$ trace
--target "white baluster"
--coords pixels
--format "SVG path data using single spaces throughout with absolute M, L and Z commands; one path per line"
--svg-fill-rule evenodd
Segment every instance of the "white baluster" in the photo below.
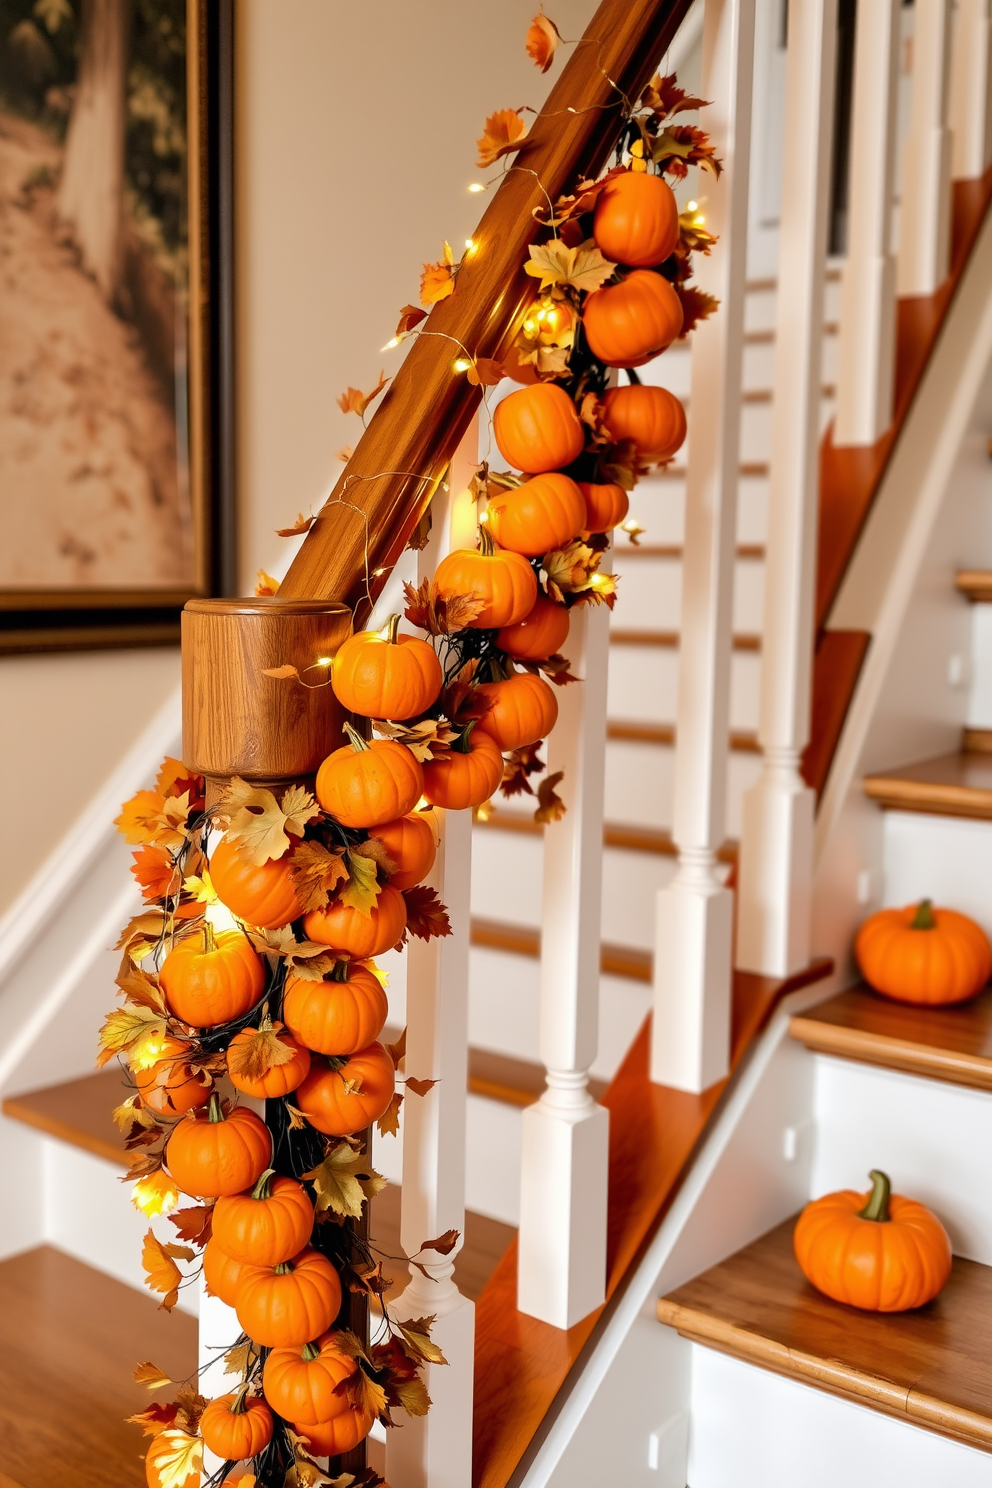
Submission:
M 236 1344 L 243 1331 L 234 1309 L 215 1296 L 207 1294 L 202 1274 L 198 1284 L 198 1365 L 199 1373 L 197 1388 L 207 1399 L 228 1393 L 238 1386 L 239 1379 L 225 1372 L 224 1353 Z M 222 1460 L 204 1447 L 204 1478 L 221 1466 Z
M 425 1096 L 407 1095 L 402 1109 L 403 1151 L 401 1241 L 406 1254 L 417 1254 L 423 1242 L 454 1228 L 464 1234 L 465 1148 L 467 1074 L 471 813 L 436 811 L 440 850 L 429 880 L 449 909 L 452 935 L 427 942 L 413 939 L 408 946 L 406 1072 L 418 1078 L 439 1081 Z M 394 1412 L 402 1427 L 386 1433 L 386 1472 L 394 1488 L 470 1488 L 474 1359 L 474 1304 L 460 1293 L 452 1277 L 456 1252 L 446 1257 L 430 1251 L 418 1256 L 431 1280 L 411 1266 L 409 1284 L 388 1310 L 398 1319 L 436 1314 L 432 1335 L 449 1363 L 427 1366 L 425 1381 L 433 1406 L 424 1418 Z M 476 546 L 476 510 L 468 485 L 478 462 L 478 421 L 474 419 L 448 471 L 448 495 L 439 489 L 432 504 L 432 540 L 420 556 L 419 578 L 430 577 L 441 558 L 452 548 Z
M 946 277 L 949 269 L 951 134 L 947 124 L 950 59 L 950 0 L 916 0 L 914 13 L 911 120 L 904 148 L 900 213 L 897 288 L 900 296 L 930 295 Z
M 738 965 L 748 970 L 783 977 L 808 963 L 814 801 L 800 774 L 801 754 L 809 735 L 817 520 L 821 355 L 836 42 L 836 0 L 790 0 L 780 255 L 759 736 L 764 756 L 762 776 L 745 796 L 738 913 Z
M 564 1329 L 601 1304 L 605 1297 L 608 1146 L 608 1114 L 588 1093 L 588 1071 L 597 1050 L 600 958 L 606 682 L 608 651 L 608 612 L 605 606 L 574 608 L 566 651 L 572 672 L 583 679 L 559 691 L 560 716 L 548 744 L 548 772 L 565 771 L 559 792 L 568 809 L 563 819 L 545 827 L 541 972 L 540 1055 L 547 1068 L 547 1087 L 537 1103 L 523 1111 L 518 1296 L 519 1310 Z
M 713 100 L 705 124 L 726 167 L 719 181 L 698 188 L 706 197 L 706 224 L 720 239 L 715 252 L 697 261 L 698 285 L 721 301 L 718 314 L 693 332 L 690 447 L 687 472 L 676 758 L 674 836 L 679 849 L 679 866 L 673 881 L 658 893 L 654 967 L 655 1004 L 652 1037 L 652 1078 L 660 1083 L 698 1092 L 728 1073 L 732 968 L 733 896 L 717 874 L 717 852 L 724 836 L 729 720 L 729 699 L 740 428 L 755 0 L 707 0 L 704 19 L 702 95 Z
M 843 273 L 839 345 L 838 397 L 833 438 L 835 445 L 873 445 L 888 427 L 892 419 L 895 360 L 895 261 L 890 249 L 897 112 L 897 88 L 900 41 L 900 0 L 876 0 L 858 6 L 852 111 L 847 254 Z
M 982 177 L 992 160 L 992 23 L 989 0 L 957 0 L 953 26 L 950 93 L 950 125 L 953 139 L 951 175 L 954 180 Z

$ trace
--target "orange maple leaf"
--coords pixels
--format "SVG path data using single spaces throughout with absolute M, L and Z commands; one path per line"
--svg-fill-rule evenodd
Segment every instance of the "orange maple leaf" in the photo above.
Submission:
M 487 168 L 503 155 L 520 149 L 527 135 L 527 126 L 517 110 L 505 109 L 493 113 L 486 120 L 483 134 L 477 142 L 478 156 L 477 164 L 481 168 Z
M 178 892 L 180 884 L 180 875 L 171 855 L 160 845 L 146 844 L 135 853 L 131 871 L 141 890 L 143 899 L 148 902 L 155 902 Z
M 339 408 L 345 413 L 353 412 L 363 417 L 369 405 L 383 390 L 391 379 L 382 370 L 377 384 L 368 394 L 350 386 L 337 400 Z
M 170 1312 L 178 1299 L 178 1288 L 183 1276 L 174 1258 L 190 1260 L 194 1259 L 194 1252 L 187 1247 L 171 1244 L 164 1244 L 158 1240 L 153 1231 L 149 1230 L 145 1236 L 142 1252 L 142 1262 L 146 1283 L 151 1290 L 165 1294 L 161 1307 Z
M 420 297 L 422 305 L 429 306 L 451 295 L 454 290 L 454 277 L 455 271 L 453 251 L 446 240 L 443 245 L 443 254 L 440 261 L 424 264 L 420 287 Z
M 164 810 L 164 797 L 158 791 L 140 790 L 122 806 L 120 815 L 115 819 L 114 824 L 129 844 L 135 845 L 153 842 L 160 835 L 162 814 Z
M 562 39 L 555 23 L 545 16 L 543 10 L 531 20 L 526 39 L 526 52 L 543 73 L 547 72 L 553 60 L 556 50 Z
M 278 581 L 261 568 L 257 572 L 254 593 L 256 597 L 274 597 L 278 589 Z

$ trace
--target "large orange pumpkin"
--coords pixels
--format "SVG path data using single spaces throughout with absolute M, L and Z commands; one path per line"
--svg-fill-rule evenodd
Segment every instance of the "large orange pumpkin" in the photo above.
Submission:
M 382 632 L 362 631 L 352 636 L 341 645 L 332 662 L 331 684 L 336 697 L 349 712 L 372 718 L 405 720 L 418 716 L 434 703 L 442 687 L 443 675 L 439 661 L 432 647 L 424 640 L 397 632 L 399 616 L 393 615 Z
M 191 1047 L 187 1042 L 165 1035 L 159 1043 L 160 1058 L 148 1068 L 132 1070 L 138 1093 L 144 1105 L 159 1115 L 176 1116 L 206 1103 L 211 1095 L 212 1083 L 209 1077 L 193 1073 L 188 1062 L 191 1055 Z
M 473 808 L 490 799 L 502 780 L 504 766 L 500 749 L 492 737 L 476 726 L 446 751 L 427 763 L 424 770 L 426 796 L 434 805 L 453 810 Z
M 858 930 L 854 951 L 863 976 L 875 990 L 892 999 L 917 1004 L 948 1005 L 966 1001 L 984 988 L 992 974 L 992 947 L 986 934 L 975 921 L 957 911 L 933 907 L 928 899 L 901 909 L 884 909 L 870 916 Z
M 679 213 L 674 193 L 662 177 L 644 172 L 629 171 L 612 179 L 597 198 L 593 228 L 593 239 L 606 259 L 630 267 L 651 268 L 661 263 L 674 252 L 679 236 Z
M 586 507 L 579 486 L 567 476 L 556 472 L 536 476 L 517 487 L 506 490 L 490 499 L 487 512 L 494 539 L 501 547 L 528 557 L 538 557 L 570 542 L 585 525 Z
M 371 828 L 406 814 L 415 806 L 423 792 L 423 777 L 420 765 L 409 748 L 395 741 L 378 739 L 366 743 L 348 726 L 350 742 L 327 757 L 320 766 L 316 779 L 316 794 L 321 806 L 347 828 Z
M 161 967 L 160 980 L 169 1010 L 184 1023 L 197 1028 L 214 1027 L 238 1018 L 257 1002 L 267 982 L 264 963 L 240 929 L 215 933 L 206 919 L 201 930 L 179 941 L 167 955 Z
M 646 270 L 636 270 L 619 284 L 603 288 L 590 295 L 583 310 L 583 325 L 587 341 L 594 355 L 608 366 L 631 367 L 642 365 L 668 347 L 681 332 L 683 320 L 681 301 L 671 284 L 659 274 Z
M 308 1071 L 310 1062 L 309 1049 L 300 1046 L 278 1021 L 273 1026 L 273 1031 L 279 1043 L 291 1050 L 291 1057 L 280 1064 L 272 1064 L 265 1073 L 256 1077 L 241 1071 L 232 1070 L 232 1054 L 236 1055 L 240 1049 L 257 1038 L 258 1030 L 254 1028 L 243 1029 L 234 1036 L 227 1050 L 228 1073 L 232 1083 L 238 1090 L 257 1099 L 279 1098 L 294 1091 Z
M 902 1311 L 922 1306 L 938 1294 L 950 1276 L 952 1255 L 949 1239 L 939 1219 L 921 1203 L 890 1193 L 889 1178 L 877 1169 L 869 1174 L 873 1187 L 869 1194 L 844 1191 L 829 1194 L 806 1205 L 794 1231 L 794 1250 L 801 1269 L 813 1286 L 838 1302 L 873 1311 Z
M 421 883 L 430 871 L 435 861 L 437 850 L 436 829 L 433 812 L 415 811 L 405 816 L 371 829 L 369 835 L 381 842 L 394 867 L 389 876 L 390 885 L 401 891 Z
M 257 1114 L 239 1106 L 224 1117 L 218 1095 L 213 1093 L 207 1110 L 188 1114 L 173 1130 L 165 1150 L 166 1165 L 179 1188 L 192 1196 L 212 1198 L 239 1193 L 252 1187 L 269 1164 L 271 1153 L 271 1135 Z
M 239 918 L 252 925 L 264 928 L 279 928 L 298 918 L 303 912 L 295 891 L 288 857 L 268 861 L 261 865 L 251 864 L 227 838 L 222 838 L 210 857 L 211 882 L 221 901 Z
M 532 566 L 522 555 L 494 548 L 492 536 L 483 526 L 480 549 L 457 550 L 447 555 L 436 568 L 434 583 L 440 596 L 447 599 L 457 596 L 475 596 L 484 603 L 477 617 L 468 622 L 467 628 L 488 629 L 514 624 L 530 612 L 537 596 L 537 580 Z
M 293 1259 L 272 1268 L 251 1268 L 239 1286 L 235 1306 L 241 1327 L 254 1342 L 264 1347 L 285 1348 L 303 1344 L 325 1332 L 335 1320 L 341 1305 L 341 1287 L 337 1273 L 329 1260 L 313 1249 L 305 1249 Z
M 234 1306 L 238 1288 L 243 1278 L 251 1268 L 248 1263 L 235 1260 L 220 1246 L 215 1238 L 211 1235 L 203 1250 L 203 1278 L 210 1294 L 217 1297 L 229 1306 Z
M 233 1260 L 259 1267 L 271 1267 L 290 1259 L 304 1249 L 310 1240 L 314 1219 L 313 1205 L 300 1183 L 287 1176 L 278 1176 L 268 1168 L 250 1192 L 217 1198 L 212 1217 L 212 1238 Z
M 222 1460 L 242 1460 L 253 1457 L 264 1450 L 272 1438 L 274 1423 L 272 1413 L 267 1403 L 259 1397 L 246 1395 L 243 1390 L 212 1399 L 205 1408 L 199 1422 L 200 1433 L 207 1448 Z
M 493 419 L 493 432 L 499 450 L 510 465 L 530 474 L 554 471 L 570 464 L 581 453 L 584 443 L 583 429 L 572 400 L 563 389 L 551 383 L 537 383 L 510 394 L 497 405 Z
M 380 1043 L 374 1042 L 366 1048 L 357 1052 L 339 1069 L 331 1069 L 324 1059 L 315 1059 L 309 1076 L 296 1093 L 298 1107 L 317 1130 L 330 1136 L 345 1136 L 363 1130 L 381 1117 L 391 1102 L 395 1086 L 395 1073 L 392 1058 Z M 349 1092 L 349 1084 L 357 1084 L 357 1088 Z
M 337 1393 L 338 1385 L 353 1374 L 357 1366 L 356 1361 L 340 1351 L 331 1333 L 327 1333 L 301 1347 L 274 1349 L 267 1357 L 263 1371 L 263 1391 L 271 1407 L 285 1419 L 301 1423 L 327 1422 L 350 1409 L 344 1393 Z
M 172 1456 L 178 1445 L 184 1445 L 175 1439 L 180 1437 L 187 1438 L 191 1449 L 197 1441 L 196 1437 L 188 1433 L 171 1430 L 160 1432 L 154 1436 L 147 1450 L 145 1461 L 146 1482 L 149 1488 L 162 1488 L 163 1479 L 162 1475 L 166 1465 L 164 1460 Z M 177 1482 L 174 1473 L 170 1473 L 170 1482 L 174 1488 L 201 1488 L 201 1473 L 197 1468 L 191 1468 L 184 1478 Z
M 352 1450 L 369 1434 L 376 1417 L 369 1411 L 364 1411 L 348 1406 L 347 1410 L 325 1422 L 312 1424 L 294 1423 L 294 1429 L 315 1455 L 335 1456 Z
M 340 1056 L 351 1055 L 374 1041 L 382 1030 L 388 1014 L 388 1001 L 378 978 L 362 964 L 350 962 L 341 964 L 348 975 L 342 980 L 307 980 L 291 975 L 287 978 L 283 1006 L 283 1016 L 287 1024 L 308 1049 L 325 1055 Z
M 367 915 L 338 901 L 333 901 L 324 909 L 312 911 L 305 916 L 303 924 L 305 933 L 310 940 L 327 945 L 356 959 L 367 960 L 393 947 L 400 939 L 406 924 L 406 905 L 401 893 L 388 884 L 380 888 L 376 904 Z
M 640 463 L 649 465 L 670 459 L 683 444 L 687 430 L 685 412 L 681 403 L 668 389 L 643 385 L 633 385 L 609 389 L 604 398 L 604 422 L 614 441 L 630 439 L 634 442 Z
M 505 626 L 499 630 L 496 640 L 497 647 L 512 657 L 524 660 L 542 660 L 559 653 L 568 636 L 570 623 L 568 608 L 542 595 L 538 595 L 530 612 L 514 625 Z
M 578 483 L 585 500 L 586 514 L 584 530 L 593 533 L 604 533 L 612 530 L 623 522 L 629 510 L 629 498 L 627 493 L 619 484 Z
M 558 718 L 558 704 L 552 687 L 544 680 L 527 672 L 518 672 L 501 681 L 483 684 L 477 690 L 478 695 L 492 701 L 493 707 L 479 718 L 476 729 L 492 737 L 501 751 L 511 751 L 546 738 Z

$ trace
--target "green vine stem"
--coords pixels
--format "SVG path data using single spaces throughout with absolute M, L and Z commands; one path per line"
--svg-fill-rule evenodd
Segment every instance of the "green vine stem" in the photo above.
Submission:
M 871 1170 L 869 1175 L 872 1185 L 871 1193 L 865 1206 L 859 1213 L 860 1218 L 874 1222 L 885 1223 L 890 1221 L 889 1205 L 891 1186 L 888 1176 L 880 1170 Z
M 931 900 L 924 898 L 919 904 L 910 925 L 911 930 L 931 930 L 936 928 L 936 919 L 933 913 Z

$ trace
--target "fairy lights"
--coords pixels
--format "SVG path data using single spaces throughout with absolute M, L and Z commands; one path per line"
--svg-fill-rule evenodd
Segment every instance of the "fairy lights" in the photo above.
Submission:
M 468 191 L 473 194 L 483 193 L 487 187 L 483 184 L 478 182 L 474 182 L 468 185 Z
M 383 352 L 394 349 L 400 345 L 401 337 L 394 335 L 380 350 Z
M 472 365 L 471 360 L 466 358 L 458 358 L 453 363 L 453 370 L 458 373 L 462 373 L 467 372 Z

